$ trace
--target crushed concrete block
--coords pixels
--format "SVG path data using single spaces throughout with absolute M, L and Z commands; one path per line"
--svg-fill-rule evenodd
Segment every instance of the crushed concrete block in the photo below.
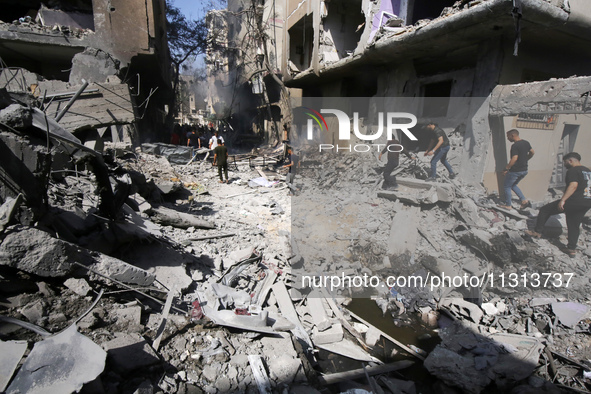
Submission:
M 317 291 L 313 291 L 308 297 L 308 308 L 313 319 L 313 324 L 317 327 L 318 331 L 323 331 L 329 328 L 331 324 L 326 313 L 320 293 Z
M 143 286 L 147 286 L 153 283 L 155 279 L 155 275 L 147 271 L 110 256 L 98 253 L 93 253 L 94 263 L 90 265 L 91 268 L 100 273 L 128 284 L 135 284 Z M 90 274 L 91 278 L 96 275 Z M 99 278 L 96 280 L 103 280 Z
M 16 129 L 24 129 L 28 128 L 32 126 L 32 115 L 31 110 L 26 107 L 19 104 L 12 104 L 7 107 L 1 110 L 0 111 L 0 122 L 9 126 Z
M 571 328 L 577 325 L 578 323 L 589 310 L 588 306 L 579 303 L 571 302 L 553 302 L 552 305 L 552 309 L 554 313 L 558 318 L 561 323 L 566 326 Z
M 92 289 L 85 279 L 81 278 L 80 279 L 74 278 L 69 278 L 63 283 L 66 287 L 75 293 L 83 297 L 87 295 Z
M 368 346 L 373 347 L 377 343 L 380 338 L 381 334 L 381 332 L 374 327 L 372 325 L 365 334 L 365 341 Z
M 339 342 L 343 339 L 344 334 L 342 326 L 340 323 L 334 323 L 330 328 L 325 330 L 321 332 L 315 327 L 313 331 L 312 338 L 313 343 L 317 345 L 334 343 Z
M 296 357 L 295 358 L 287 354 L 282 354 L 277 357 L 273 357 L 268 364 L 271 378 L 277 382 L 289 384 L 293 382 L 300 374 L 302 367 L 300 359 Z M 297 379 L 300 381 L 305 381 L 305 374 L 303 379 Z
M 388 254 L 397 256 L 410 253 L 411 254 L 415 252 L 418 232 L 417 228 L 419 221 L 420 207 L 408 207 L 407 209 L 397 212 L 393 219 L 388 242 Z
M 500 312 L 499 311 L 496 307 L 496 306 L 491 303 L 483 303 L 481 306 L 481 307 L 487 315 L 493 316 L 498 314 Z
M 448 308 L 452 312 L 457 314 L 462 317 L 471 319 L 475 323 L 479 323 L 483 315 L 483 311 L 476 305 L 460 298 L 446 298 L 440 302 L 440 306 Z
M 133 334 L 123 333 L 114 339 L 102 344 L 102 346 L 107 352 L 109 358 L 117 369 L 124 373 L 127 373 L 137 369 L 148 367 L 157 363 L 160 361 L 157 355 L 147 342 L 139 334 Z
M 26 272 L 45 277 L 56 277 L 65 276 L 75 269 L 81 269 L 75 262 L 83 264 L 102 274 L 125 283 L 136 284 L 145 286 L 152 284 L 155 278 L 153 274 L 115 258 L 96 252 L 90 252 L 73 244 L 51 237 L 48 233 L 34 228 L 27 228 L 20 231 L 8 234 L 0 246 L 0 265 L 6 265 Z M 100 281 L 107 280 L 93 274 L 89 276 Z
M 30 273 L 46 277 L 55 277 L 64 276 L 70 272 L 74 265 L 72 261 L 84 262 L 83 254 L 79 248 L 72 244 L 57 239 L 52 237 L 47 233 L 37 229 L 31 228 L 27 228 L 23 230 L 8 234 L 0 246 L 0 265 L 6 265 Z
M 113 314 L 117 317 L 116 326 L 117 330 L 127 332 L 140 332 L 141 328 L 141 318 L 142 308 L 139 306 L 133 306 L 120 309 L 115 309 Z
M 481 392 L 492 380 L 487 374 L 475 369 L 473 358 L 460 355 L 439 345 L 438 344 L 425 360 L 423 364 L 430 374 L 440 379 L 447 384 L 454 387 L 458 387 L 467 392 L 476 394 Z
M 44 317 L 45 313 L 45 308 L 43 303 L 40 299 L 35 302 L 27 305 L 20 311 L 22 315 L 26 317 L 28 321 L 35 324 L 42 318 Z
M 460 216 L 465 223 L 470 226 L 481 227 L 488 227 L 488 225 L 484 219 L 479 216 L 479 210 L 477 206 L 473 200 L 469 198 L 462 198 L 457 201 L 453 206 L 455 210 Z

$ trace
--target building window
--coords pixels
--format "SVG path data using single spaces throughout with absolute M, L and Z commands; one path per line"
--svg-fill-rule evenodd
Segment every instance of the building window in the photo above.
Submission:
M 422 116 L 426 118 L 431 118 L 446 117 L 447 115 L 453 82 L 452 80 L 442 81 L 423 85 L 423 98 L 424 96 Z

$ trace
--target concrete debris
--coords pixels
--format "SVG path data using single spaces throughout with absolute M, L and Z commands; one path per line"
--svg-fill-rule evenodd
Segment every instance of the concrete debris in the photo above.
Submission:
M 0 392 L 4 392 L 27 349 L 27 341 L 0 341 Z
M 584 259 L 563 257 L 547 239 L 532 239 L 524 233 L 535 211 L 501 209 L 481 187 L 464 184 L 461 179 L 426 182 L 425 161 L 402 164 L 397 170 L 398 190 L 380 189 L 382 177 L 373 157 L 301 155 L 294 184 L 285 186 L 281 176 L 284 145 L 231 156 L 230 183 L 219 183 L 216 170 L 209 165 L 208 150 L 154 142 L 133 151 L 138 93 L 112 75 L 124 65 L 104 51 L 90 47 L 75 56 L 70 84 L 41 80 L 35 75 L 20 70 L 21 80 L 52 86 L 53 102 L 43 101 L 43 109 L 7 101 L 0 113 L 0 153 L 11 160 L 1 162 L 0 202 L 0 307 L 4 315 L 29 321 L 18 326 L 5 319 L 1 324 L 0 367 L 7 392 L 25 391 L 170 392 L 312 392 L 340 382 L 339 389 L 412 394 L 438 387 L 472 393 L 498 389 L 506 393 L 525 383 L 528 389 L 555 389 L 551 381 L 574 386 L 588 360 L 589 302 L 582 294 L 588 286 Z M 514 279 L 558 269 L 575 273 L 571 287 L 554 292 Z M 303 285 L 303 274 L 319 279 L 336 272 L 344 278 L 376 278 L 376 286 L 310 286 Z M 402 20 L 394 16 L 376 32 L 376 43 L 386 35 L 420 30 L 430 22 L 418 22 L 416 26 L 398 26 Z M 408 380 L 403 369 L 419 359 L 436 382 Z M 26 346 L 21 341 L 23 324 L 42 336 L 18 371 Z M 90 73 L 94 79 L 59 123 L 54 118 Z M 325 59 L 339 60 L 332 36 L 322 35 Z M 94 291 L 108 290 L 101 303 L 79 318 Z M 18 84 L 4 70 L 0 76 L 12 93 Z M 353 306 L 359 296 L 373 299 L 366 310 Z M 386 282 L 392 278 L 413 278 L 407 284 Z M 479 278 L 477 286 L 453 278 Z M 454 149 L 460 148 L 458 136 L 450 137 Z M 559 348 L 566 356 L 549 358 Z M 392 363 L 393 356 L 414 358 Z M 454 6 L 442 16 L 453 15 L 459 6 Z M 411 330 L 411 340 L 397 332 Z M 230 149 L 235 135 L 227 132 Z M 357 361 L 371 364 L 359 370 Z M 431 286 L 446 276 L 450 281 Z M 334 1 L 322 6 L 339 8 Z M 589 248 L 588 236 L 580 239 Z M 438 335 L 442 342 L 432 348 Z M 461 2 L 471 8 L 476 2 Z
M 127 373 L 139 369 L 148 367 L 157 363 L 160 361 L 157 355 L 147 342 L 139 334 L 131 334 L 125 333 L 109 341 L 102 344 L 102 346 L 107 352 L 107 354 L 115 366 L 124 373 Z
M 589 306 L 578 303 L 570 302 L 554 302 L 551 304 L 553 313 L 557 316 L 558 320 L 564 325 L 571 328 L 577 325 L 582 318 L 586 315 L 589 310 Z
M 85 336 L 79 333 L 75 324 L 60 333 L 45 339 L 35 344 L 16 376 L 7 389 L 8 393 L 22 392 L 33 393 L 62 392 L 75 392 L 80 390 L 84 384 L 92 381 L 103 372 L 105 367 L 106 353 L 101 347 Z
M 92 289 L 88 283 L 83 279 L 69 278 L 64 282 L 64 285 L 75 293 L 83 297 L 87 295 Z

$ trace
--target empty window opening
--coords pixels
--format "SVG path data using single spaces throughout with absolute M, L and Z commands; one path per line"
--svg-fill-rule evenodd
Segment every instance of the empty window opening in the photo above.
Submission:
M 342 0 L 326 3 L 327 15 L 323 22 L 323 38 L 321 44 L 326 48 L 322 48 L 321 53 L 337 53 L 339 59 L 352 55 L 360 39 L 363 32 L 363 25 L 365 18 L 361 8 L 362 4 L 361 0 Z
M 424 99 L 422 116 L 428 118 L 434 118 L 447 116 L 453 81 L 450 80 L 438 82 L 423 85 L 423 95 Z
M 311 64 L 314 36 L 314 31 L 312 23 L 312 16 L 305 16 L 301 19 L 289 29 L 289 59 L 293 66 L 294 66 L 300 71 L 308 69 Z
M 92 0 L 62 0 L 49 2 L 45 2 L 30 0 L 28 1 L 10 0 L 4 3 L 0 16 L 0 20 L 7 23 L 11 23 L 16 20 L 19 20 L 39 25 L 52 27 L 56 25 L 74 28 L 94 30 L 94 24 Z
M 413 24 L 422 19 L 434 19 L 440 16 L 444 8 L 453 6 L 456 0 L 408 0 L 409 2 L 413 2 L 414 4 L 412 8 L 412 24 Z

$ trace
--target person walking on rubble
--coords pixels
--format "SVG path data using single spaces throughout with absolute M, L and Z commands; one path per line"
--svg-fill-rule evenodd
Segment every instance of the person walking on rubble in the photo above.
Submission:
M 504 182 L 504 205 L 499 205 L 500 208 L 511 209 L 511 202 L 512 192 L 513 190 L 520 200 L 521 205 L 520 208 L 523 209 L 531 205 L 529 200 L 527 200 L 520 189 L 517 185 L 528 173 L 528 162 L 534 155 L 534 151 L 529 142 L 520 138 L 518 130 L 512 129 L 506 133 L 508 141 L 513 142 L 510 151 L 510 155 L 511 159 L 502 173 L 505 177 Z
M 288 172 L 286 175 L 285 181 L 287 185 L 290 189 L 290 193 L 294 194 L 295 190 L 294 182 L 296 173 L 296 168 L 298 165 L 298 158 L 297 154 L 293 153 L 292 147 L 287 147 L 287 154 L 285 158 L 285 164 L 282 168 L 288 168 Z
M 399 160 L 400 152 L 403 147 L 397 139 L 393 138 L 392 140 L 388 140 L 384 149 L 380 152 L 378 160 L 381 160 L 382 156 L 385 152 L 388 152 L 387 158 L 387 162 L 383 173 L 384 180 L 382 188 L 385 189 L 391 188 L 395 190 L 399 188 L 396 180 L 396 176 L 391 173 L 397 168 L 399 164 Z M 401 151 L 411 160 L 415 159 L 408 153 L 404 150 Z
M 228 169 L 227 162 L 228 154 L 227 149 L 224 145 L 224 141 L 220 138 L 217 142 L 217 146 L 213 150 L 214 152 L 213 165 L 217 164 L 218 168 L 218 174 L 220 179 L 219 183 L 224 183 L 222 176 L 222 170 L 225 176 L 225 183 L 228 183 Z
M 567 154 L 563 158 L 563 162 L 567 170 L 565 178 L 566 184 L 566 188 L 562 198 L 545 205 L 540 209 L 534 230 L 527 230 L 526 233 L 536 238 L 540 238 L 545 224 L 551 215 L 555 215 L 564 212 L 566 216 L 567 230 L 567 246 L 561 250 L 573 258 L 576 254 L 576 248 L 580 232 L 580 226 L 586 213 L 591 207 L 591 170 L 580 163 L 581 157 L 577 152 L 572 152 Z
M 427 124 L 427 129 L 432 132 L 432 137 L 426 152 L 425 151 L 424 156 L 434 156 L 431 160 L 431 172 L 427 181 L 433 181 L 437 179 L 437 162 L 441 161 L 441 162 L 449 172 L 450 179 L 454 179 L 457 175 L 453 170 L 447 159 L 447 155 L 451 147 L 449 140 L 444 130 L 439 127 L 436 123 L 430 122 L 432 123 Z

